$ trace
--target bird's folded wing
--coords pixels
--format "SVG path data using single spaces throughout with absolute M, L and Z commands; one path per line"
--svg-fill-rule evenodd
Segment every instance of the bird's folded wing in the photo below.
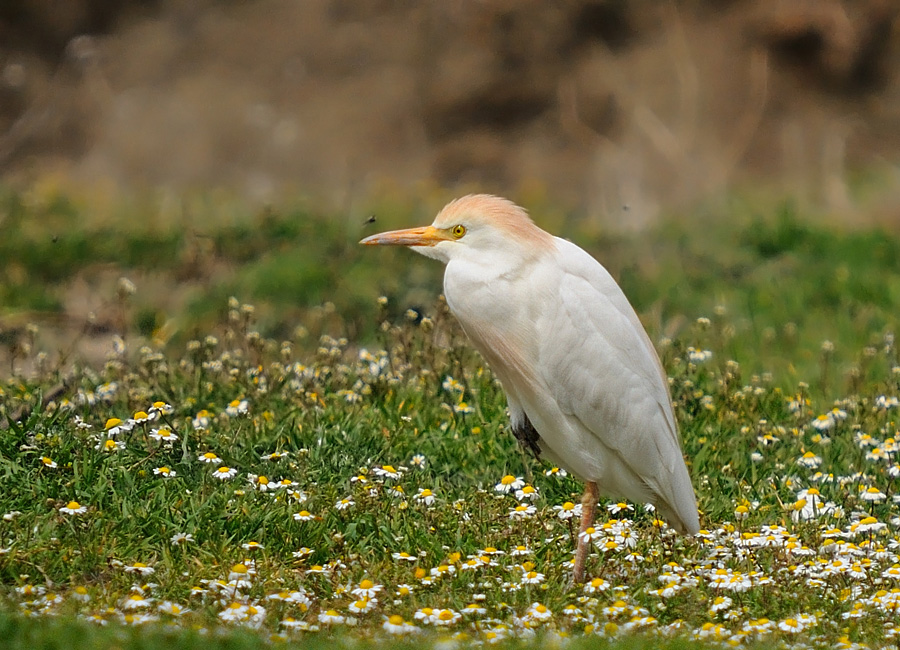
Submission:
M 666 383 L 656 353 L 625 296 L 605 270 L 590 259 L 565 270 L 561 278 L 556 309 L 550 310 L 542 325 L 539 367 L 545 389 L 552 393 L 563 412 L 574 417 L 608 448 L 617 452 L 634 473 L 666 500 L 677 499 L 667 487 L 686 479 L 677 430 Z

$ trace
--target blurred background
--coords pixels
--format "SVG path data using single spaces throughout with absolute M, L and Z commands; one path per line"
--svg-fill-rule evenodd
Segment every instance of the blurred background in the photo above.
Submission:
M 269 202 L 290 192 L 312 195 L 339 208 L 351 198 L 369 197 L 388 184 L 408 188 L 423 180 L 445 188 L 468 185 L 508 194 L 538 188 L 567 205 L 639 226 L 673 205 L 686 205 L 747 183 L 770 183 L 838 213 L 855 209 L 853 173 L 880 174 L 891 191 L 868 217 L 895 218 L 900 141 L 900 4 L 892 0 L 559 0 L 504 0 L 444 2 L 397 0 L 4 0 L 0 9 L 0 167 L 7 178 L 26 179 L 53 169 L 80 183 L 112 183 L 115 187 L 224 188 L 256 201 Z
M 715 289 L 689 303 L 663 279 L 724 272 L 739 287 L 745 270 L 769 263 L 760 282 L 791 276 L 798 247 L 816 227 L 881 229 L 856 254 L 863 264 L 874 244 L 900 227 L 900 4 L 894 0 L 498 0 L 439 2 L 404 0 L 4 0 L 0 5 L 0 302 L 0 331 L 14 359 L 32 321 L 49 330 L 80 332 L 80 352 L 90 355 L 90 342 L 127 332 L 163 343 L 195 334 L 232 293 L 258 303 L 270 333 L 286 336 L 324 302 L 351 320 L 337 327 L 350 335 L 365 328 L 353 320 L 379 292 L 398 295 L 401 310 L 439 291 L 440 269 L 360 266 L 355 246 L 367 214 L 377 213 L 377 228 L 426 221 L 447 198 L 472 189 L 508 195 L 530 207 L 544 226 L 575 238 L 607 263 L 660 333 L 675 330 L 678 315 L 693 318 L 728 300 L 729 289 Z M 885 285 L 878 327 L 900 296 L 889 237 L 881 266 L 867 271 Z M 138 287 L 128 315 L 116 310 L 122 275 Z M 801 296 L 781 320 L 798 323 L 810 302 Z M 371 255 L 382 266 L 403 255 Z M 851 265 L 838 283 L 861 277 Z M 863 304 L 873 305 L 872 288 L 865 284 Z M 841 284 L 827 308 L 840 308 Z M 733 220 L 738 230 L 711 235 Z

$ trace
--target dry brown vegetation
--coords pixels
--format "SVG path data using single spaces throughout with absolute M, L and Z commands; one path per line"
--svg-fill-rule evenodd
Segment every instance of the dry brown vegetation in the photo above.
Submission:
M 509 193 L 545 195 L 618 224 L 641 225 L 653 221 L 661 209 L 689 205 L 759 181 L 805 198 L 845 218 L 896 221 L 897 155 L 900 150 L 900 5 L 889 0 L 766 2 L 696 0 L 619 2 L 610 0 L 439 2 L 333 0 L 229 2 L 174 0 L 115 2 L 15 0 L 0 8 L 0 163 L 7 179 L 30 179 L 52 169 L 80 183 L 106 183 L 120 189 L 165 186 L 179 192 L 187 188 L 224 187 L 261 202 L 295 192 L 310 193 L 336 207 L 391 187 L 409 188 L 422 181 Z M 860 170 L 877 180 L 860 190 L 852 174 Z

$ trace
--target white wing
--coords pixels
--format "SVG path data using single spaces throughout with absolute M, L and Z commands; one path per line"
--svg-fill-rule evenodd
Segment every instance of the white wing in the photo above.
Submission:
M 565 462 L 572 451 L 596 457 L 579 459 L 576 464 L 598 475 L 582 477 L 597 481 L 601 489 L 615 495 L 654 503 L 670 523 L 682 531 L 693 532 L 699 529 L 695 497 L 682 454 L 666 378 L 657 355 L 632 307 L 609 273 L 589 255 L 568 241 L 557 240 L 561 273 L 555 309 L 549 309 L 538 324 L 540 341 L 537 367 L 543 388 L 551 394 L 566 420 L 567 432 L 554 436 L 554 423 L 545 421 L 537 428 L 553 453 Z M 571 442 L 582 437 L 573 451 Z

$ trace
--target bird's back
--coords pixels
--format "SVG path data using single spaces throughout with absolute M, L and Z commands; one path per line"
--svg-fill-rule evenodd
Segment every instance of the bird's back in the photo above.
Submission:
M 500 379 L 508 396 L 514 425 L 526 417 L 540 435 L 540 446 L 551 458 L 585 480 L 594 481 L 606 495 L 654 504 L 668 522 L 681 532 L 696 532 L 699 528 L 695 497 L 681 452 L 679 436 L 669 396 L 667 380 L 656 353 L 630 303 L 607 271 L 589 255 L 570 242 L 556 238 L 554 251 L 517 271 L 516 277 L 500 275 L 479 282 L 471 277 L 454 277 L 453 263 L 448 266 L 445 287 L 448 301 L 465 330 Z M 455 305 L 454 296 L 465 285 L 467 300 Z
M 699 528 L 695 496 L 681 450 L 680 440 L 669 394 L 668 381 L 657 354 L 630 303 L 608 272 L 586 252 L 569 242 L 557 238 L 557 261 L 560 273 L 557 305 L 539 323 L 541 343 L 539 362 L 546 389 L 552 393 L 568 430 L 561 432 L 562 441 L 579 439 L 586 473 L 583 478 L 596 481 L 606 494 L 654 504 L 674 527 L 683 532 L 696 532 Z M 549 433 L 553 428 L 553 421 L 545 423 Z

